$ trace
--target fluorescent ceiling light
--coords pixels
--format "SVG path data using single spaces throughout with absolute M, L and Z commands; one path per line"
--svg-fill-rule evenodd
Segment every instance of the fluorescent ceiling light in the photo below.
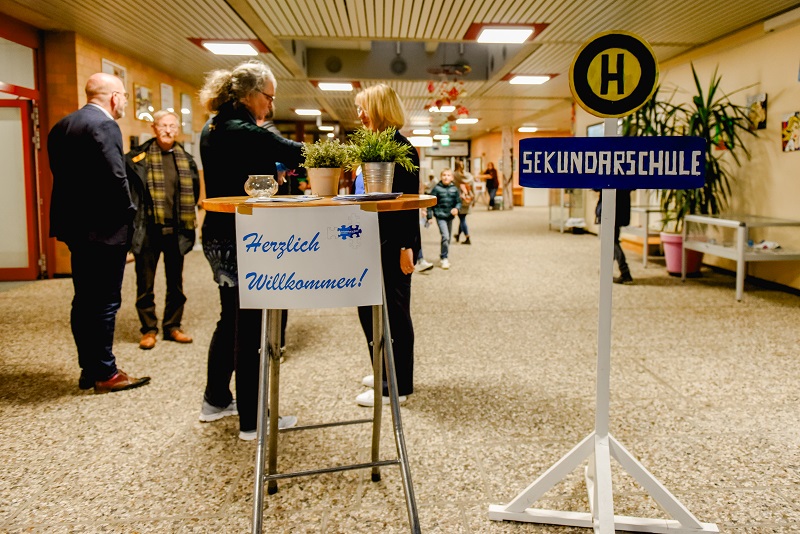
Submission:
M 429 136 L 413 136 L 408 138 L 409 142 L 415 147 L 433 147 L 433 138 Z
M 353 87 L 352 83 L 341 83 L 323 82 L 319 82 L 317 85 L 320 90 L 327 91 L 352 91 Z
M 518 75 L 509 80 L 509 84 L 516 84 L 537 85 L 546 83 L 550 79 L 550 75 Z
M 479 120 L 480 119 L 474 118 L 460 118 L 455 121 L 458 124 L 476 124 Z
M 334 126 L 328 125 L 321 125 L 317 128 L 321 131 L 332 131 L 334 130 Z
M 525 133 L 533 133 L 538 131 L 538 127 L 524 126 L 519 128 L 518 127 L 518 132 Z
M 411 132 L 415 135 L 429 135 L 431 132 L 431 130 L 429 129 L 415 129 Z
M 317 109 L 297 109 L 296 108 L 295 113 L 302 116 L 317 116 L 321 115 L 321 111 Z
M 446 134 L 438 134 L 433 136 L 433 139 L 438 140 L 449 139 L 450 136 Z
M 446 105 L 439 108 L 433 105 L 430 109 L 429 107 L 429 112 L 436 113 L 449 113 L 455 111 L 455 106 L 450 105 Z
M 525 42 L 533 33 L 533 28 L 527 27 L 487 27 L 482 30 L 477 39 L 478 43 L 494 43 L 517 44 Z
M 326 134 L 328 138 L 333 138 L 335 134 L 331 132 L 330 132 Z
M 219 55 L 258 56 L 258 51 L 248 42 L 231 42 L 209 41 L 204 41 L 201 45 L 213 53 Z

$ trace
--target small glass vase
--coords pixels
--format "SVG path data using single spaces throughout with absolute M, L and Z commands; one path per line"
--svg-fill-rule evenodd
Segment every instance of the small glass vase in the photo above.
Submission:
M 277 192 L 278 184 L 273 175 L 249 175 L 244 187 L 245 191 L 250 197 L 257 198 L 268 198 L 272 196 Z

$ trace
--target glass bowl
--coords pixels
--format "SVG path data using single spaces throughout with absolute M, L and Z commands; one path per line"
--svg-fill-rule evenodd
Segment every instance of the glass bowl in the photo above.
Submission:
M 250 197 L 259 198 L 268 198 L 272 196 L 277 192 L 278 184 L 273 175 L 249 175 L 244 187 L 245 191 Z

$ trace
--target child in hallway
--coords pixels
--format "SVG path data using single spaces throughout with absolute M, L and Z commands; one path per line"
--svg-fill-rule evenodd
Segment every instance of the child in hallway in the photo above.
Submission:
M 437 198 L 437 204 L 428 210 L 426 215 L 428 219 L 435 217 L 441 234 L 441 249 L 440 256 L 441 260 L 440 267 L 443 269 L 449 269 L 450 265 L 448 257 L 449 246 L 452 230 L 452 224 L 453 220 L 458 214 L 461 204 L 459 187 L 454 184 L 454 175 L 452 170 L 448 169 L 444 169 L 441 173 L 441 177 L 440 182 L 433 187 L 431 194 Z

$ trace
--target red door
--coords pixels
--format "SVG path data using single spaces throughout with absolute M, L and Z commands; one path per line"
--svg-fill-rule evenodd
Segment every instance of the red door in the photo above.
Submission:
M 16 99 L 0 99 L 0 163 L 0 245 L 0 280 L 33 280 L 38 277 L 40 270 L 37 263 L 40 251 L 38 240 L 37 221 L 38 216 L 35 192 L 34 159 L 31 118 L 32 107 L 30 100 Z

